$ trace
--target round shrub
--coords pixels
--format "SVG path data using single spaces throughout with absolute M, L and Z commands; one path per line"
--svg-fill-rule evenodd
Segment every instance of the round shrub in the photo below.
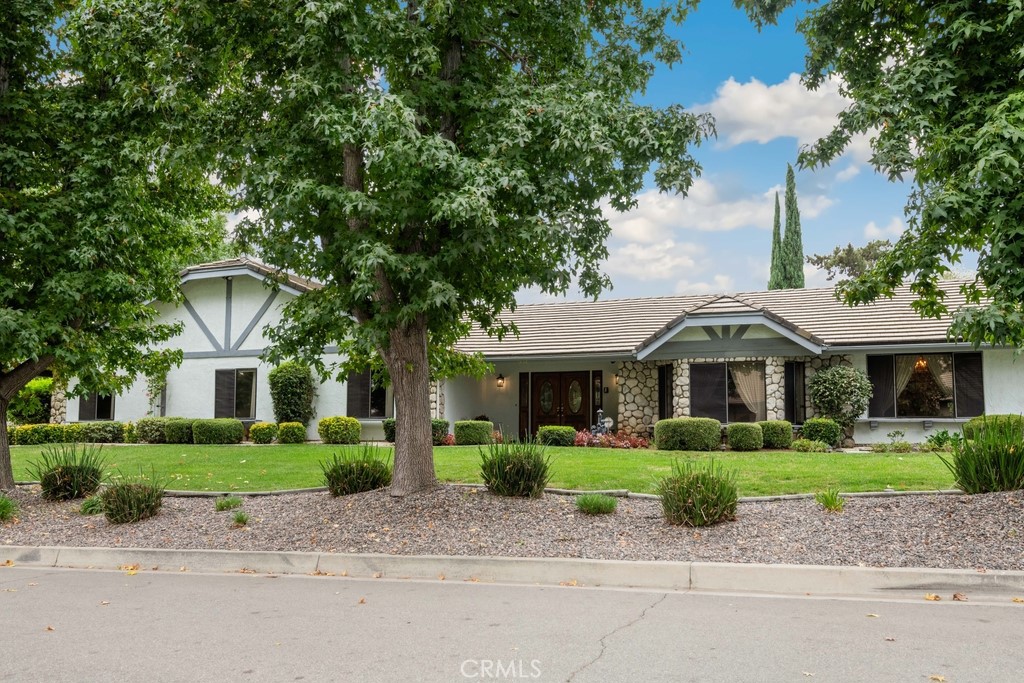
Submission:
M 733 450 L 738 451 L 753 451 L 760 450 L 763 446 L 763 434 L 761 426 L 755 423 L 733 423 L 728 425 L 727 430 L 727 438 L 729 447 Z
M 871 382 L 863 371 L 846 366 L 834 366 L 819 370 L 808 383 L 808 391 L 816 413 L 824 417 L 832 419 L 845 428 L 852 428 L 855 422 L 867 408 L 873 392 Z
M 252 442 L 258 444 L 271 444 L 278 434 L 278 424 L 270 422 L 258 422 L 251 425 L 249 429 L 249 437 Z M 305 431 L 303 428 L 303 436 Z
M 188 444 L 193 443 L 193 424 L 196 420 L 189 418 L 168 418 L 165 424 L 164 429 L 165 442 L 169 444 Z
M 306 439 L 306 427 L 298 422 L 286 422 L 277 426 L 277 438 L 279 443 L 284 444 L 293 444 L 304 443 Z
M 489 491 L 497 495 L 515 497 L 540 497 L 550 478 L 550 458 L 545 456 L 545 447 L 536 442 L 526 441 L 522 442 L 490 443 L 487 450 L 481 449 L 481 473 L 483 481 Z M 457 430 L 459 422 L 455 422 Z
M 718 448 L 721 443 L 721 424 L 718 420 L 707 418 L 684 417 L 659 420 L 654 427 L 655 444 L 657 449 L 670 450 L 710 451 Z
M 614 513 L 617 507 L 617 500 L 615 497 L 603 494 L 583 494 L 576 497 L 575 501 L 577 509 L 584 514 L 592 515 L 609 514 Z
M 816 440 L 801 438 L 793 441 L 791 447 L 793 450 L 801 452 L 809 452 L 822 453 L 827 452 L 831 449 L 828 444 L 824 442 Z
M 383 488 L 391 484 L 392 474 L 389 457 L 377 447 L 366 445 L 357 453 L 346 453 L 341 456 L 335 453 L 332 459 L 321 463 L 327 488 L 333 496 L 340 496 Z
M 233 418 L 218 418 L 214 419 L 197 419 L 192 422 L 193 443 L 198 444 L 236 444 L 241 443 L 244 435 L 244 427 L 241 421 Z
M 982 431 L 987 428 L 995 427 L 999 429 L 1006 427 L 1015 427 L 1018 429 L 1024 429 L 1024 416 L 1016 414 L 994 414 L 975 417 L 963 424 L 962 429 L 964 438 L 969 439 L 974 439 L 978 438 Z
M 393 443 L 395 442 L 396 422 L 395 418 L 387 418 L 381 421 L 384 434 L 384 440 Z
M 785 449 L 790 448 L 793 438 L 792 424 L 788 421 L 784 420 L 770 420 L 757 423 L 762 427 L 763 441 L 763 447 L 770 449 Z
M 314 415 L 317 386 L 309 367 L 295 361 L 288 361 L 271 370 L 268 376 L 268 380 L 275 419 L 277 423 L 298 422 L 307 426 Z
M 322 418 L 319 422 L 317 430 L 322 442 L 329 444 L 358 444 L 361 436 L 361 425 L 356 418 L 344 416 Z
M 446 419 L 432 419 L 431 422 L 432 442 L 434 446 L 444 445 L 445 439 L 448 435 L 449 424 Z
M 494 430 L 493 423 L 489 421 L 475 420 L 462 420 L 454 422 L 454 434 L 455 440 L 458 445 L 483 445 L 491 443 L 491 435 Z
M 839 423 L 834 420 L 827 418 L 808 418 L 803 424 L 801 430 L 801 438 L 808 440 L 814 440 L 822 442 L 832 447 L 837 446 L 841 441 L 843 434 L 843 430 Z
M 576 429 L 570 426 L 549 425 L 540 427 L 537 434 L 537 440 L 540 444 L 555 446 L 573 446 L 576 438 Z
M 29 463 L 28 469 L 30 476 L 40 482 L 43 498 L 50 500 L 63 501 L 86 497 L 96 492 L 99 488 L 105 463 L 101 455 L 101 447 L 86 446 L 79 448 L 77 444 L 61 444 L 45 447 L 38 460 Z
M 673 466 L 673 474 L 658 483 L 657 491 L 661 498 L 665 520 L 672 524 L 683 524 L 696 527 L 709 525 L 720 521 L 734 519 L 738 501 L 738 493 L 734 473 L 724 471 L 711 460 L 703 463 L 688 460 L 681 465 L 677 460 Z
M 136 424 L 136 430 L 139 442 L 144 443 L 155 444 L 166 443 L 166 424 L 172 418 L 164 417 L 146 417 L 138 420 Z
M 141 479 L 133 479 L 114 483 L 104 489 L 100 496 L 100 505 L 106 520 L 112 524 L 134 523 L 153 516 L 159 512 L 164 494 L 164 489 L 160 486 Z

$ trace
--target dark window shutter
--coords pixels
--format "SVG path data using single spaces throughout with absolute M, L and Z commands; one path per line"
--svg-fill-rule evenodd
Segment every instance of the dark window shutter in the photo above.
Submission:
M 214 418 L 232 418 L 235 414 L 235 370 L 215 370 L 215 405 Z
M 89 421 L 96 420 L 97 401 L 98 397 L 96 393 L 90 393 L 79 397 L 79 421 Z
M 867 356 L 867 373 L 872 385 L 872 396 L 869 403 L 869 417 L 877 417 L 882 418 L 895 417 L 895 371 L 894 356 L 890 355 Z
M 984 411 L 984 392 L 982 366 L 982 353 L 961 353 L 954 355 L 954 374 L 956 409 L 957 417 L 972 417 L 981 415 Z
M 667 419 L 672 417 L 673 413 L 673 367 L 671 364 L 658 366 L 658 397 L 659 401 L 658 412 L 659 419 Z
M 788 361 L 784 363 L 785 401 L 785 419 L 792 424 L 802 424 L 806 418 L 805 397 L 805 365 L 803 361 Z
M 725 363 L 696 363 L 690 365 L 690 416 L 695 417 L 708 417 L 727 423 L 728 414 L 727 407 L 728 383 Z
M 357 418 L 368 418 L 370 409 L 370 371 L 366 370 L 362 372 L 349 372 L 347 387 L 347 416 Z

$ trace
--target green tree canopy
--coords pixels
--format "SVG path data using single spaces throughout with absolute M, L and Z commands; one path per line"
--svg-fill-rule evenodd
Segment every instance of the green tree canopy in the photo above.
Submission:
M 839 156 L 855 134 L 872 135 L 873 166 L 893 179 L 910 178 L 913 184 L 906 208 L 909 229 L 866 274 L 840 285 L 839 292 L 851 305 L 890 295 L 906 279 L 919 298 L 914 305 L 923 316 L 938 317 L 948 312 L 938 283 L 950 264 L 957 264 L 966 251 L 979 252 L 977 278 L 963 288 L 970 304 L 956 313 L 950 332 L 971 342 L 1024 346 L 1024 150 L 1024 90 L 1021 85 L 1024 45 L 1024 7 L 1019 0 L 968 2 L 961 0 L 830 0 L 810 9 L 798 26 L 809 44 L 804 80 L 811 89 L 836 76 L 842 93 L 853 101 L 840 115 L 835 131 L 801 153 L 803 165 L 825 164 Z M 796 0 L 735 0 L 760 24 L 775 21 L 779 12 Z
M 572 2 L 395 0 L 233 3 L 204 0 L 106 0 L 107 21 L 127 39 L 140 24 L 155 35 L 145 59 L 153 66 L 145 81 L 174 83 L 178 100 L 190 98 L 191 75 L 173 55 L 185 54 L 222 68 L 216 86 L 205 90 L 211 116 L 205 121 L 221 180 L 235 192 L 240 206 L 258 213 L 241 228 L 241 236 L 271 263 L 326 285 L 291 302 L 273 336 L 275 357 L 300 357 L 316 364 L 325 345 L 339 344 L 354 360 L 380 354 L 395 392 L 398 428 L 392 494 L 400 495 L 434 484 L 428 400 L 428 346 L 447 348 L 468 331 L 470 320 L 499 335 L 514 331 L 501 318 L 524 285 L 562 293 L 574 282 L 593 297 L 610 284 L 598 267 L 608 254 L 604 243 L 610 229 L 601 205 L 628 210 L 653 163 L 655 184 L 664 191 L 686 192 L 699 169 L 689 150 L 713 132 L 711 119 L 676 106 L 659 109 L 634 103 L 658 63 L 679 63 L 681 46 L 665 32 L 667 23 L 682 20 L 691 3 L 682 0 L 651 7 L 638 0 L 577 0 Z
M 49 367 L 64 377 L 78 376 L 81 388 L 112 392 L 129 385 L 135 374 L 173 363 L 179 354 L 153 350 L 175 332 L 174 327 L 153 324 L 156 312 L 146 301 L 174 301 L 177 296 L 176 260 L 216 238 L 217 224 L 209 220 L 216 196 L 203 171 L 177 165 L 166 144 L 169 137 L 181 137 L 159 125 L 165 114 L 146 91 L 124 92 L 118 78 L 94 58 L 93 44 L 81 41 L 80 2 L 53 0 L 8 0 L 0 5 L 0 348 L 0 417 L 23 386 Z M 14 486 L 5 421 L 0 418 L 0 489 Z
M 854 247 L 850 242 L 844 247 L 836 247 L 830 254 L 815 254 L 805 258 L 808 263 L 827 272 L 827 280 L 832 280 L 839 275 L 849 278 L 861 277 L 870 271 L 877 263 L 881 256 L 889 252 L 893 245 L 887 240 L 874 240 L 861 247 Z

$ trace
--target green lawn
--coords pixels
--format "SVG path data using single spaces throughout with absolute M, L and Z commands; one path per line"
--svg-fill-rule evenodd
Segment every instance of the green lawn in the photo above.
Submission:
M 319 463 L 344 447 L 315 444 L 258 446 L 132 445 L 103 447 L 109 470 L 131 473 L 154 471 L 171 489 L 256 491 L 323 486 Z M 832 486 L 846 492 L 883 490 L 887 485 L 898 490 L 930 490 L 953 487 L 953 477 L 935 454 L 857 454 L 835 453 L 825 454 L 765 451 L 752 453 L 722 452 L 712 454 L 717 462 L 736 472 L 740 495 L 747 496 L 814 492 Z M 577 489 L 628 489 L 635 492 L 653 492 L 655 481 L 670 472 L 674 458 L 707 459 L 708 453 L 679 453 L 663 451 L 574 448 L 549 448 L 553 472 L 550 486 Z M 457 482 L 480 482 L 478 447 L 435 447 L 436 469 L 440 480 Z M 28 480 L 27 464 L 40 453 L 42 446 L 11 447 L 16 480 Z

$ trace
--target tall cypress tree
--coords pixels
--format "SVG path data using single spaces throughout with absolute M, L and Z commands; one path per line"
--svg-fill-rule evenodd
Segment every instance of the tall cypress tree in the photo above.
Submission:
M 795 176 L 792 166 L 787 164 L 786 189 L 785 200 L 786 222 L 785 233 L 782 244 L 782 270 L 784 278 L 783 288 L 802 288 L 806 285 L 803 270 L 804 257 L 799 212 L 796 195 Z
M 769 290 L 781 289 L 785 287 L 784 283 L 783 260 L 783 247 L 781 233 L 780 208 L 778 191 L 775 195 L 775 206 L 773 228 L 771 259 L 771 267 L 768 285 Z

